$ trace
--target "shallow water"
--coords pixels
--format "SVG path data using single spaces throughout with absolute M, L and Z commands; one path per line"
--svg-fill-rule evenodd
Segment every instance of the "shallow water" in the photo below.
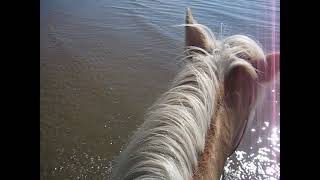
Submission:
M 280 34 L 279 19 L 279 0 L 273 1 L 262 1 L 258 0 L 250 1 L 241 0 L 209 1 L 158 0 L 154 1 L 137 0 L 133 1 L 125 0 L 121 1 L 101 0 L 42 0 L 40 8 L 40 161 L 40 179 L 98 179 L 107 178 L 112 168 L 112 160 L 119 152 L 134 129 L 143 122 L 143 114 L 150 105 L 165 91 L 179 68 L 177 57 L 183 51 L 184 37 L 184 28 L 174 26 L 184 23 L 185 11 L 187 7 L 192 7 L 193 14 L 198 22 L 208 26 L 215 34 L 219 38 L 235 34 L 245 34 L 259 41 L 265 51 L 279 50 L 279 38 Z M 237 151 L 227 163 L 224 175 L 225 179 L 280 179 L 279 103 L 279 79 L 267 91 L 264 103 L 258 107 L 254 122 L 249 128 Z

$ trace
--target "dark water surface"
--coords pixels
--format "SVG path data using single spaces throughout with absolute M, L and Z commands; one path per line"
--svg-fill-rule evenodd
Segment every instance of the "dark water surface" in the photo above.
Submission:
M 133 130 L 143 122 L 143 114 L 150 105 L 168 88 L 169 84 L 179 69 L 177 56 L 182 54 L 184 42 L 184 28 L 174 26 L 184 23 L 185 11 L 187 7 L 191 7 L 194 15 L 198 22 L 208 26 L 218 38 L 236 34 L 245 34 L 259 41 L 265 51 L 279 50 L 279 38 L 280 34 L 279 19 L 279 1 L 241 0 L 208 1 L 158 0 L 154 1 L 138 0 L 113 1 L 109 0 L 41 0 L 40 15 L 40 165 L 40 179 L 56 180 L 67 179 L 100 179 L 107 178 L 112 168 L 112 161 L 127 141 Z M 264 103 L 258 107 L 254 123 L 249 128 L 238 150 L 230 159 L 226 165 L 225 174 L 225 179 L 280 179 L 279 104 L 279 79 L 267 92 Z

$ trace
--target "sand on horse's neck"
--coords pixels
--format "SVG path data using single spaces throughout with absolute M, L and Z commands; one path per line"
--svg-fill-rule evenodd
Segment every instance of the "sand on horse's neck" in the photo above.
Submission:
M 194 172 L 192 180 L 208 180 L 206 179 L 215 180 L 219 180 L 224 168 L 225 162 L 232 149 L 232 137 L 233 135 L 230 122 L 231 122 L 231 117 L 226 116 L 228 115 L 226 107 L 223 103 L 222 98 L 217 98 L 217 106 L 214 113 L 207 135 L 206 139 L 206 143 L 204 151 L 201 155 L 198 162 L 198 168 Z M 223 97 L 223 92 L 220 92 L 220 95 L 217 97 Z

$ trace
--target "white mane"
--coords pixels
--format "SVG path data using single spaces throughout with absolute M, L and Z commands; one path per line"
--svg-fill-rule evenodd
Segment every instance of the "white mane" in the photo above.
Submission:
M 214 38 L 211 32 L 207 32 L 208 37 L 215 46 L 210 52 L 194 47 L 189 47 L 186 51 L 186 55 L 182 58 L 187 62 L 182 70 L 175 78 L 170 89 L 160 97 L 148 111 L 145 121 L 139 129 L 134 134 L 126 148 L 120 155 L 113 173 L 112 179 L 165 179 L 184 180 L 192 178 L 193 171 L 198 165 L 199 157 L 204 150 L 206 141 L 206 135 L 211 123 L 214 111 L 217 106 L 216 101 L 220 86 L 223 83 L 224 77 L 233 66 L 240 65 L 244 67 L 250 74 L 253 78 L 257 77 L 256 71 L 254 67 L 239 55 L 244 54 L 256 59 L 264 59 L 265 56 L 261 48 L 253 40 L 246 36 L 238 35 L 231 36 L 223 40 L 219 41 Z M 199 26 L 203 27 L 203 25 L 196 24 L 192 26 Z M 195 51 L 199 53 L 191 53 Z

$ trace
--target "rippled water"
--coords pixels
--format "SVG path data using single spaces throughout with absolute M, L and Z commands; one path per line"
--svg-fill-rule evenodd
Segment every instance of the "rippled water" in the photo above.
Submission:
M 59 179 L 100 179 L 107 178 L 112 169 L 112 160 L 119 152 L 131 133 L 143 120 L 143 114 L 146 110 L 166 89 L 178 70 L 178 61 L 176 57 L 183 51 L 184 37 L 184 28 L 174 26 L 184 23 L 186 7 L 192 7 L 193 14 L 197 21 L 209 27 L 219 39 L 234 34 L 245 34 L 259 41 L 265 51 L 279 50 L 279 38 L 280 34 L 279 19 L 279 1 L 241 0 L 208 1 L 158 0 L 154 1 L 138 0 L 129 1 L 93 0 L 41 0 L 40 15 L 40 157 L 40 178 L 52 180 Z M 265 101 L 257 109 L 255 119 L 249 128 L 237 151 L 227 162 L 224 175 L 224 179 L 280 179 L 279 103 L 279 80 L 267 90 Z

